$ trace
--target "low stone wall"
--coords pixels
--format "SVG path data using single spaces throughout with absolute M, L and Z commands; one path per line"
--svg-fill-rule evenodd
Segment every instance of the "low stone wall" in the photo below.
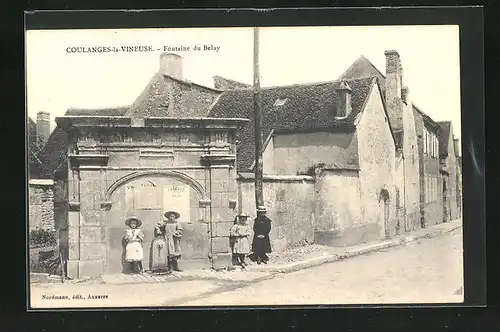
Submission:
M 31 248 L 29 249 L 30 259 L 30 272 L 45 272 L 43 268 L 41 267 L 40 262 L 44 260 L 45 259 L 52 257 L 57 253 L 57 247 L 55 246 L 44 246 L 46 247 Z
M 310 176 L 279 176 L 265 175 L 263 183 L 264 199 L 267 210 L 267 214 L 273 222 L 270 236 L 273 251 L 278 252 L 288 247 L 308 243 L 312 243 L 314 239 L 314 178 Z M 250 214 L 250 220 L 249 224 L 253 227 L 253 221 L 256 216 L 254 180 L 253 174 L 240 174 L 238 181 L 239 210 Z
M 55 228 L 54 217 L 54 203 L 53 180 L 46 180 L 34 179 L 29 181 L 29 229 L 41 228 L 42 229 L 50 230 Z

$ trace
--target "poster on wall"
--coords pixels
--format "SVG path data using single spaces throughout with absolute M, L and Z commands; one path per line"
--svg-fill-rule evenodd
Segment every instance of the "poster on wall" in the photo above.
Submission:
M 187 185 L 180 185 L 174 184 L 165 186 L 163 192 L 163 214 L 168 211 L 176 210 L 180 215 L 179 222 L 191 222 L 190 217 L 190 187 Z

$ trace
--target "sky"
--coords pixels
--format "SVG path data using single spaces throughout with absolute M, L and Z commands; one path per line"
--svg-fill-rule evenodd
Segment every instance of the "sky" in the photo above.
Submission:
M 34 121 L 38 111 L 50 112 L 52 120 L 56 117 L 63 116 L 68 108 L 99 108 L 131 105 L 159 68 L 159 55 L 168 47 L 190 47 L 189 51 L 174 52 L 183 57 L 183 73 L 184 79 L 213 88 L 213 76 L 218 75 L 249 84 L 253 82 L 253 28 L 191 28 L 187 29 L 129 29 L 107 30 L 29 30 L 26 35 L 27 101 L 27 113 Z M 404 72 L 403 84 L 409 87 L 411 100 L 421 109 L 436 121 L 452 120 L 455 136 L 461 139 L 460 105 L 459 27 L 441 26 L 319 27 L 260 28 L 260 69 L 262 86 L 271 86 L 336 80 L 361 54 L 370 60 L 381 72 L 385 74 L 385 50 L 397 50 L 400 55 Z M 66 50 L 73 47 L 92 47 L 103 46 L 120 48 L 124 46 L 151 46 L 152 52 L 139 52 L 72 53 Z M 218 47 L 218 51 L 208 49 L 204 51 L 204 45 Z M 197 44 L 202 50 L 192 50 Z M 53 120 L 51 130 L 56 127 Z

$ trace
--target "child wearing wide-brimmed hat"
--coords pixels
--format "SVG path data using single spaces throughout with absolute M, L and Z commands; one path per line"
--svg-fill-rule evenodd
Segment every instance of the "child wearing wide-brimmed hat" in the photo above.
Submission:
M 142 263 L 143 257 L 143 252 L 142 243 L 144 239 L 144 233 L 140 227 L 142 224 L 141 220 L 135 217 L 129 217 L 124 223 L 129 227 L 126 231 L 125 235 L 125 239 L 127 243 L 125 250 L 125 261 L 132 264 L 132 273 L 142 273 L 143 271 Z
M 179 213 L 175 211 L 167 211 L 164 215 L 167 221 L 160 222 L 156 225 L 155 230 L 156 235 L 161 235 L 165 237 L 167 253 L 167 262 L 169 271 L 183 271 L 179 268 L 178 261 L 182 254 L 180 246 L 180 240 L 182 236 L 183 229 L 181 225 L 178 221 L 180 217 Z
M 232 251 L 236 256 L 237 260 L 237 264 L 241 266 L 244 269 L 246 269 L 245 257 L 250 253 L 250 244 L 248 239 L 251 234 L 251 230 L 247 223 L 249 215 L 245 213 L 238 214 L 238 223 L 232 226 L 230 231 L 230 235 L 234 240 Z

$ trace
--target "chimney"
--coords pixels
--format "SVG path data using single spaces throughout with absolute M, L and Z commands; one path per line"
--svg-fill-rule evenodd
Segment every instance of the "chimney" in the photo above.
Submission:
M 388 114 L 391 120 L 391 124 L 394 130 L 399 130 L 403 129 L 403 119 L 402 114 L 403 110 L 402 99 L 402 67 L 399 53 L 394 50 L 389 50 L 384 52 L 386 59 L 386 103 Z M 404 98 L 408 99 L 407 90 Z
M 179 55 L 171 53 L 162 53 L 160 56 L 160 73 L 174 78 L 179 80 L 183 80 L 183 58 Z
M 349 86 L 346 80 L 341 80 L 339 87 L 335 90 L 337 90 L 337 108 L 336 117 L 339 118 L 347 117 L 351 113 L 352 107 L 351 102 L 351 98 L 352 90 Z
M 49 137 L 50 133 L 50 114 L 47 112 L 38 112 L 37 115 L 36 129 L 37 133 L 37 143 L 41 146 L 45 145 Z

